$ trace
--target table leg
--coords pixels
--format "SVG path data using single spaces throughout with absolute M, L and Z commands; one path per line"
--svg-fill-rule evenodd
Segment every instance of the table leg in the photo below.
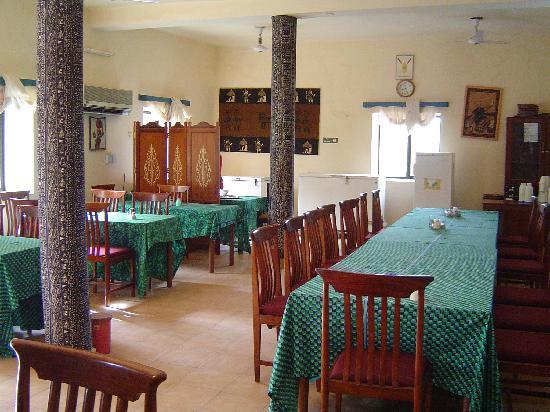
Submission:
M 214 239 L 209 239 L 208 244 L 209 242 L 209 271 L 210 273 L 214 273 L 214 260 L 216 244 L 216 240 Z
M 173 263 L 173 259 L 172 242 L 166 242 L 167 248 L 167 287 L 172 287 L 172 281 L 173 277 L 172 273 L 173 267 L 172 269 Z
M 299 389 L 298 408 L 298 412 L 307 412 L 308 410 L 309 383 L 309 380 L 305 378 L 300 378 L 299 381 Z
M 230 255 L 229 259 L 230 261 L 229 265 L 232 266 L 234 265 L 234 261 L 235 241 L 235 225 L 233 224 L 229 226 L 229 234 L 230 240 L 229 238 Z

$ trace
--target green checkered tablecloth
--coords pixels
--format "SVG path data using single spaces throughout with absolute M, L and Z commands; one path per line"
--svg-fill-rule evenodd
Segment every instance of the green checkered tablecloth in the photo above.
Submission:
M 251 249 L 249 240 L 251 232 L 257 228 L 257 223 L 258 213 L 266 212 L 268 209 L 268 201 L 267 197 L 249 196 L 242 196 L 236 199 L 222 198 L 220 200 L 220 204 L 225 205 L 235 205 L 239 207 L 241 217 L 240 222 L 237 226 L 235 232 L 237 239 L 237 246 L 239 251 L 246 251 L 250 253 Z
M 166 242 L 172 242 L 173 260 L 173 273 L 176 272 L 185 254 L 185 246 L 182 225 L 179 219 L 169 216 L 146 214 L 137 214 L 135 221 L 131 219 L 128 214 L 119 212 L 108 212 L 110 246 L 117 246 L 132 248 L 135 254 L 137 291 L 138 297 L 144 297 L 148 284 L 148 278 L 152 277 L 162 280 L 166 280 L 167 257 Z M 128 280 L 130 275 L 128 262 L 122 262 L 111 267 L 112 277 L 118 280 Z M 102 276 L 102 267 L 98 272 Z
M 32 239 L 7 236 L 0 236 L 0 357 L 8 357 L 13 355 L 8 345 L 13 336 L 13 326 L 17 325 L 24 329 L 43 329 L 43 318 L 41 301 L 40 258 L 40 244 L 38 239 Z
M 371 273 L 420 274 L 432 275 L 435 279 L 426 289 L 424 353 L 434 367 L 434 384 L 453 393 L 470 399 L 471 410 L 497 411 L 501 409 L 499 379 L 492 320 L 492 304 L 497 252 L 495 247 L 499 216 L 494 212 L 464 211 L 461 218 L 445 218 L 446 229 L 437 231 L 427 228 L 430 217 L 443 217 L 443 209 L 415 209 L 372 239 L 333 268 L 346 271 Z M 281 327 L 269 389 L 271 411 L 296 411 L 299 378 L 316 379 L 320 373 L 321 310 L 322 282 L 318 276 L 290 294 Z M 416 303 L 407 300 L 402 306 L 401 335 L 401 350 L 415 352 Z M 336 316 L 335 322 L 331 324 L 331 354 L 332 360 L 343 347 L 343 299 L 338 293 L 331 297 L 331 316 Z
M 183 203 L 178 206 L 171 206 L 168 214 L 178 217 L 181 223 L 182 229 L 182 236 L 185 238 L 190 238 L 207 237 L 211 239 L 219 239 L 223 229 L 233 224 L 237 227 L 242 218 L 239 207 L 232 205 L 206 204 L 190 203 Z

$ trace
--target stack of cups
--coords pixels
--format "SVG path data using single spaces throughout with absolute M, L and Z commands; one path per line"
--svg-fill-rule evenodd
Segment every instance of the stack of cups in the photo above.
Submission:
M 532 183 L 522 183 L 520 184 L 519 193 L 519 201 L 522 202 L 531 202 L 531 198 L 533 195 L 533 188 Z
M 550 176 L 541 176 L 539 183 L 539 192 L 538 199 L 539 203 L 545 203 L 550 201 Z

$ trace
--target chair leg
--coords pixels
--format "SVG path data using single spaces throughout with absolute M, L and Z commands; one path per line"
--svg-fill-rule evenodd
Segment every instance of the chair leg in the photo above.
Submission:
M 110 302 L 110 287 L 111 283 L 110 272 L 110 265 L 106 264 L 104 266 L 105 277 L 104 282 L 105 287 L 104 294 L 104 302 L 105 306 L 109 306 Z
M 469 398 L 463 398 L 462 408 L 462 412 L 469 412 L 470 410 L 470 402 Z
M 431 378 L 430 378 L 427 383 L 425 392 L 424 397 L 424 411 L 427 412 L 431 412 L 431 405 L 433 389 L 433 384 Z
M 130 260 L 130 264 L 131 276 L 132 283 L 131 296 L 134 297 L 136 296 L 136 281 L 135 262 L 133 256 Z M 150 280 L 151 282 L 151 277 Z
M 258 319 L 253 319 L 253 326 L 254 348 L 254 361 L 255 381 L 258 382 L 260 381 L 260 365 L 261 343 L 261 325 Z
M 93 265 L 93 279 L 94 283 L 93 290 L 94 293 L 97 293 L 97 262 L 94 262 Z
M 336 393 L 335 404 L 335 408 L 336 412 L 341 412 L 342 402 L 342 394 L 340 393 Z
M 328 385 L 323 384 L 323 382 L 321 382 L 321 412 L 328 412 L 329 410 L 329 398 Z

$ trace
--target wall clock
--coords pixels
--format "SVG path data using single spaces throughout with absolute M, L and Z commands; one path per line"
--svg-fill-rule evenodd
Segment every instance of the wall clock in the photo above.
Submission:
M 402 80 L 397 83 L 396 90 L 399 96 L 404 97 L 408 97 L 412 96 L 415 90 L 415 86 L 413 82 L 410 80 Z

